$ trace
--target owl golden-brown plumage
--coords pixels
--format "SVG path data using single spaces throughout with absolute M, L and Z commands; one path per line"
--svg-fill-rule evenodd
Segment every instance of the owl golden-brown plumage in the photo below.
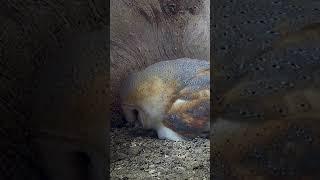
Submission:
M 122 107 L 127 121 L 132 122 L 136 121 L 141 122 L 143 128 L 156 130 L 159 138 L 164 139 L 176 140 L 176 141 L 199 136 L 205 136 L 209 134 L 210 126 L 209 109 L 210 89 L 210 63 L 203 60 L 184 58 L 172 60 L 156 63 L 139 72 L 129 75 L 128 79 L 123 84 L 121 94 Z

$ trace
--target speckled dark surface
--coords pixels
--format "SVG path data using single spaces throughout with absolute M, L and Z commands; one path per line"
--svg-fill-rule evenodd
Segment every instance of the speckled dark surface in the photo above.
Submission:
M 319 59 L 320 51 L 320 12 L 319 7 L 320 1 L 314 0 L 303 1 L 293 0 L 240 0 L 216 0 L 212 9 L 214 13 L 210 30 L 213 34 L 211 44 L 213 48 L 211 55 L 212 64 L 215 69 L 211 74 L 213 78 L 212 94 L 214 105 L 212 112 L 216 118 L 212 118 L 211 131 L 215 134 L 211 137 L 212 155 L 212 171 L 214 179 L 258 179 L 277 179 L 281 178 L 298 179 L 303 176 L 309 176 L 313 179 L 318 179 L 320 159 L 317 154 L 319 150 L 319 105 L 320 63 Z M 308 98 L 308 92 L 312 92 L 314 97 Z M 232 121 L 216 121 L 220 118 Z
M 210 173 L 210 166 L 209 158 L 210 148 L 209 139 L 204 139 L 198 138 L 191 141 L 181 142 L 177 142 L 157 139 L 155 132 L 131 128 L 118 128 L 116 129 L 112 129 L 110 133 L 111 140 L 110 151 L 111 162 L 110 167 L 110 176 L 112 180 L 129 179 L 202 179 L 200 180 L 209 179 Z

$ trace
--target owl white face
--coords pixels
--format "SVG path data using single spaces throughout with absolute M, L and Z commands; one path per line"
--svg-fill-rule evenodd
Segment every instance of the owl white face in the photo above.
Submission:
M 135 106 L 131 105 L 122 105 L 122 107 L 125 117 L 126 121 L 132 124 L 133 124 L 134 122 L 135 126 L 140 126 L 144 127 L 144 117 L 143 113 L 140 109 Z
M 162 125 L 160 121 L 155 117 L 146 116 L 149 115 L 145 113 L 142 109 L 132 105 L 122 105 L 126 120 L 130 123 L 135 123 L 136 126 L 139 126 L 145 129 L 153 129 L 157 131 L 158 137 L 160 139 L 166 139 L 176 141 L 184 141 L 184 139 L 179 135 L 170 129 Z M 148 110 L 148 109 L 149 108 L 145 109 Z
M 184 138 L 172 130 L 164 126 L 162 126 L 157 129 L 157 134 L 159 139 L 165 139 L 175 141 L 185 141 Z
M 145 129 L 158 129 L 159 126 L 162 126 L 161 121 L 162 121 L 160 113 L 154 113 L 154 108 L 146 108 L 148 107 L 141 108 L 137 106 L 123 104 L 122 106 L 127 122 L 131 123 L 135 123 L 136 126 L 139 126 Z

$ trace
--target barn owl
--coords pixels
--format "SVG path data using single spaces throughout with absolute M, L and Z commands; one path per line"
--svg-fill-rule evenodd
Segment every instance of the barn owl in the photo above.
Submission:
M 210 129 L 209 111 L 210 112 L 209 102 L 210 96 L 210 63 L 204 60 L 191 59 L 187 58 L 181 58 L 174 60 L 162 61 L 154 64 L 141 71 L 130 74 L 127 79 L 123 84 L 120 92 L 122 108 L 127 121 L 138 123 L 145 129 L 152 129 L 156 131 L 159 139 L 166 139 L 176 141 L 181 141 L 198 136 L 207 136 Z

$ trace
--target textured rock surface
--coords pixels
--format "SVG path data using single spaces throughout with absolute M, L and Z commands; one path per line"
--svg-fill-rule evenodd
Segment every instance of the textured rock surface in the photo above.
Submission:
M 257 175 L 262 179 L 288 178 L 292 179 L 304 176 L 319 176 L 320 159 L 317 153 L 320 148 L 319 144 L 320 116 L 319 112 L 320 88 L 320 63 L 319 59 L 320 53 L 320 26 L 319 22 L 320 16 L 320 2 L 312 0 L 305 1 L 291 0 L 244 0 L 240 1 L 232 0 L 216 0 L 213 10 L 214 14 L 213 25 L 210 30 L 214 32 L 212 37 L 214 49 L 212 54 L 214 70 L 213 74 L 214 87 L 212 95 L 214 102 L 213 113 L 216 117 L 211 125 L 213 133 L 211 140 L 213 153 L 212 159 L 213 173 L 220 179 L 256 179 Z M 224 121 L 217 120 L 219 118 L 229 119 Z
M 210 166 L 209 162 L 210 152 L 210 145 L 208 139 L 195 139 L 191 141 L 181 142 L 176 142 L 157 139 L 155 133 L 139 129 L 123 128 L 112 129 L 110 133 L 111 141 L 110 151 L 111 153 L 111 160 L 110 169 L 111 173 L 110 177 L 114 180 L 127 179 L 193 179 L 209 179 Z
M 160 61 L 176 59 L 185 57 L 205 60 L 209 60 L 210 51 L 209 38 L 209 24 L 210 20 L 209 15 L 210 0 L 187 0 L 183 1 L 169 0 L 111 0 L 110 7 L 110 77 L 110 86 L 112 101 L 112 110 L 113 126 L 121 125 L 121 111 L 119 101 L 119 88 L 120 84 L 126 77 L 128 73 L 141 70 L 150 65 Z

